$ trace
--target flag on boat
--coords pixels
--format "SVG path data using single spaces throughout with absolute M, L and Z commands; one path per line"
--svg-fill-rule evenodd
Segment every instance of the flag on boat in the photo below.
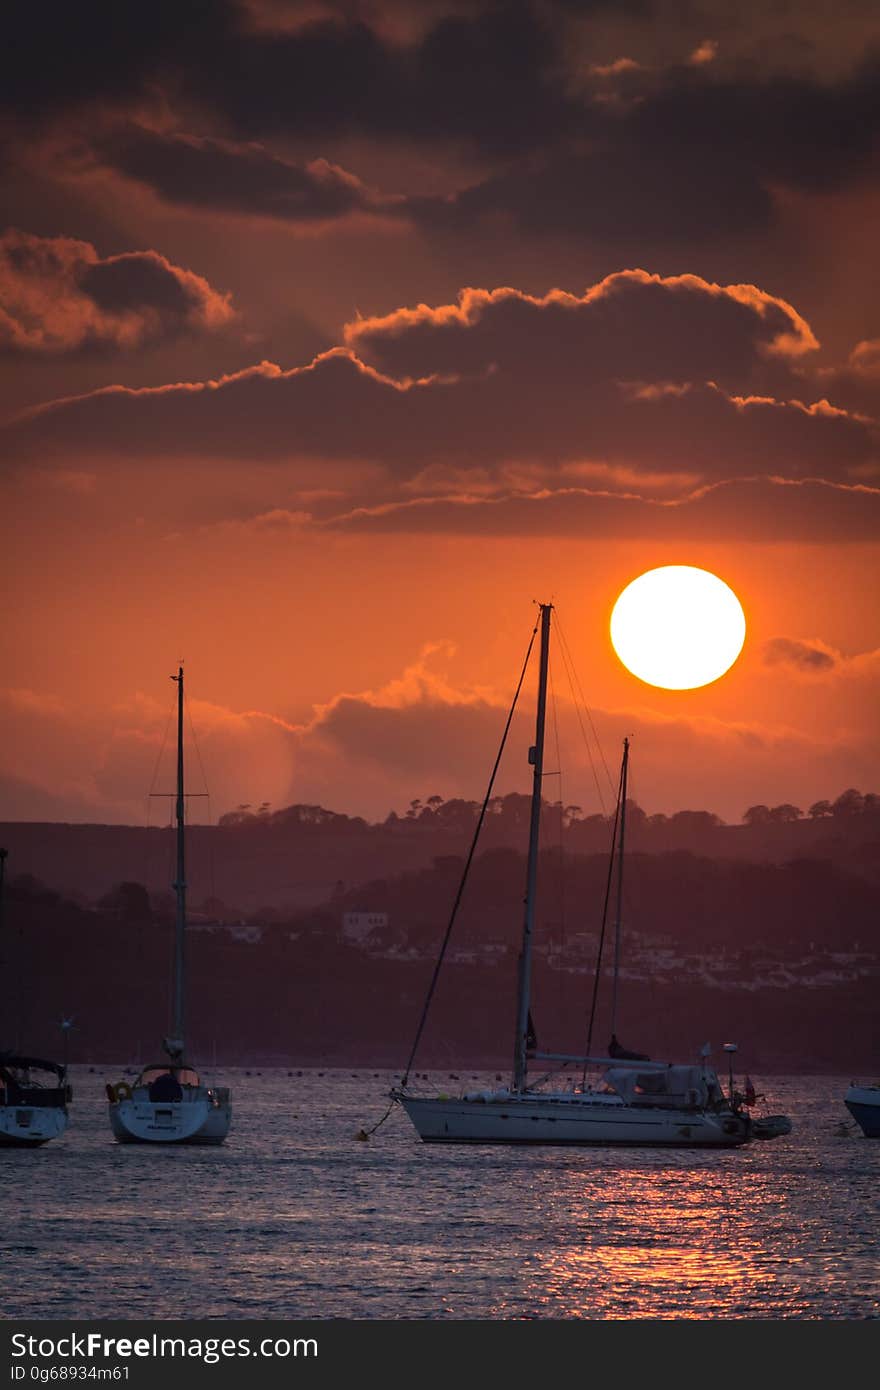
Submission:
M 757 1098 L 754 1086 L 750 1077 L 746 1075 L 744 1086 L 744 1105 L 751 1106 L 755 1104 Z
M 537 1048 L 537 1038 L 530 1009 L 528 1013 L 526 1037 L 526 1049 L 527 1053 L 534 1053 Z

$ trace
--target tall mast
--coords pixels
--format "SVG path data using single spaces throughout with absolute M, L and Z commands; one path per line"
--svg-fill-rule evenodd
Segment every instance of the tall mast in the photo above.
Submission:
M 4 908 L 5 874 L 5 864 L 8 852 L 5 848 L 0 848 L 0 951 L 4 950 L 6 944 L 3 930 L 4 922 L 3 918 Z M 0 971 L 5 979 L 11 978 L 10 962 L 0 957 Z M 0 1034 L 0 1051 L 6 1046 L 8 1041 L 11 1047 L 12 1040 Z M 4 1003 L 7 1003 L 10 996 L 8 991 L 4 991 L 5 996 Z M 4 1028 L 9 1026 L 4 1018 Z
M 184 947 L 186 918 L 185 838 L 184 753 L 183 733 L 184 723 L 184 674 L 181 664 L 177 676 L 170 678 L 178 683 L 177 787 L 176 800 L 177 846 L 177 865 L 176 880 L 173 885 L 176 896 L 176 918 L 174 996 L 173 1037 L 172 1042 L 183 1053 L 185 1019 L 184 1014 L 184 992 L 185 958 Z
M 621 935 L 625 830 L 629 744 L 629 739 L 625 737 L 623 745 L 623 756 L 621 769 L 618 862 L 613 979 L 611 1011 L 611 1036 L 616 1037 L 617 998 L 618 992 Z
M 530 991 L 531 967 L 542 791 L 544 739 L 550 628 L 552 604 L 541 604 L 541 640 L 535 742 L 529 753 L 529 762 L 534 766 L 531 806 L 524 925 L 519 964 L 517 1017 L 514 1054 L 513 1091 L 521 1091 L 525 1087 L 527 1068 L 527 1041 L 529 1029 Z

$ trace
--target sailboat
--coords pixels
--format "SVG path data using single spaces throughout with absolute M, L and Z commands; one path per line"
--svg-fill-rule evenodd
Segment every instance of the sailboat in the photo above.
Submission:
M 56 1062 L 25 1056 L 15 1051 L 0 1052 L 0 1147 L 36 1147 L 62 1135 L 68 1124 L 67 1104 L 71 1098 L 71 1090 L 66 1081 L 66 1069 Z
M 37 1147 L 61 1135 L 68 1125 L 68 1105 L 72 1092 L 66 1080 L 67 1065 L 24 1055 L 18 1051 L 0 1049 L 0 1147 Z M 7 850 L 0 847 L 0 928 L 2 928 L 2 911 Z
M 736 1044 L 724 1045 L 730 1065 L 727 1093 L 709 1062 L 710 1049 L 704 1046 L 697 1060 L 683 1065 L 653 1060 L 620 1047 L 613 1030 L 607 1056 L 587 1056 L 538 1052 L 530 1008 L 531 977 L 542 797 L 546 707 L 552 604 L 541 604 L 539 621 L 541 634 L 535 741 L 528 755 L 533 772 L 526 882 L 525 912 L 519 963 L 511 1084 L 507 1087 L 465 1092 L 459 1096 L 414 1094 L 409 1088 L 409 1066 L 391 1098 L 402 1106 L 422 1140 L 429 1143 L 596 1145 L 635 1145 L 730 1148 L 743 1145 L 755 1138 L 773 1138 L 790 1131 L 790 1123 L 784 1115 L 752 1120 L 746 1098 L 734 1089 L 732 1059 Z M 530 1061 L 563 1065 L 578 1064 L 584 1080 L 561 1088 L 529 1082 Z M 625 774 L 620 805 L 625 804 Z M 597 1079 L 587 1085 L 587 1071 Z
M 880 1082 L 868 1084 L 852 1082 L 844 1097 L 845 1106 L 868 1138 L 880 1138 Z
M 145 1067 L 132 1085 L 124 1080 L 107 1086 L 110 1125 L 118 1143 L 221 1144 L 227 1136 L 232 1118 L 229 1089 L 203 1085 L 196 1069 L 185 1059 L 185 950 L 186 916 L 184 753 L 184 673 L 181 665 L 176 676 L 170 677 L 178 684 L 177 699 L 176 877 L 173 887 L 176 899 L 173 1031 L 162 1043 L 168 1060 Z

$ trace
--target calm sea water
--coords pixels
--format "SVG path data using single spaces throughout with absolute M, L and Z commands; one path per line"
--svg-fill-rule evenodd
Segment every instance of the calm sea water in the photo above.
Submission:
M 104 1081 L 121 1076 L 117 1067 L 74 1068 L 72 1124 L 63 1138 L 35 1151 L 0 1150 L 4 1196 L 0 1240 L 0 1283 L 5 1318 L 565 1318 L 649 1318 L 872 1319 L 880 1316 L 880 1264 L 877 1235 L 880 1144 L 852 1131 L 841 1099 L 850 1078 L 773 1078 L 763 1082 L 768 1111 L 789 1113 L 794 1126 L 791 1136 L 726 1153 L 424 1146 L 399 1108 L 366 1144 L 353 1136 L 382 1116 L 392 1076 L 370 1071 L 229 1071 L 210 1079 L 232 1086 L 233 1130 L 221 1149 L 117 1146 L 107 1126 Z M 490 1081 L 488 1073 L 466 1073 L 462 1082 Z

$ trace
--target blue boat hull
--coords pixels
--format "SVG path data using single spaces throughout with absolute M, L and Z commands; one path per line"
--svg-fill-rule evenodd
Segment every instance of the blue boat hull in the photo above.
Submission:
M 871 1101 L 867 1102 L 847 1097 L 845 1103 L 847 1108 L 866 1136 L 870 1138 L 880 1138 L 880 1095 L 877 1102 Z

